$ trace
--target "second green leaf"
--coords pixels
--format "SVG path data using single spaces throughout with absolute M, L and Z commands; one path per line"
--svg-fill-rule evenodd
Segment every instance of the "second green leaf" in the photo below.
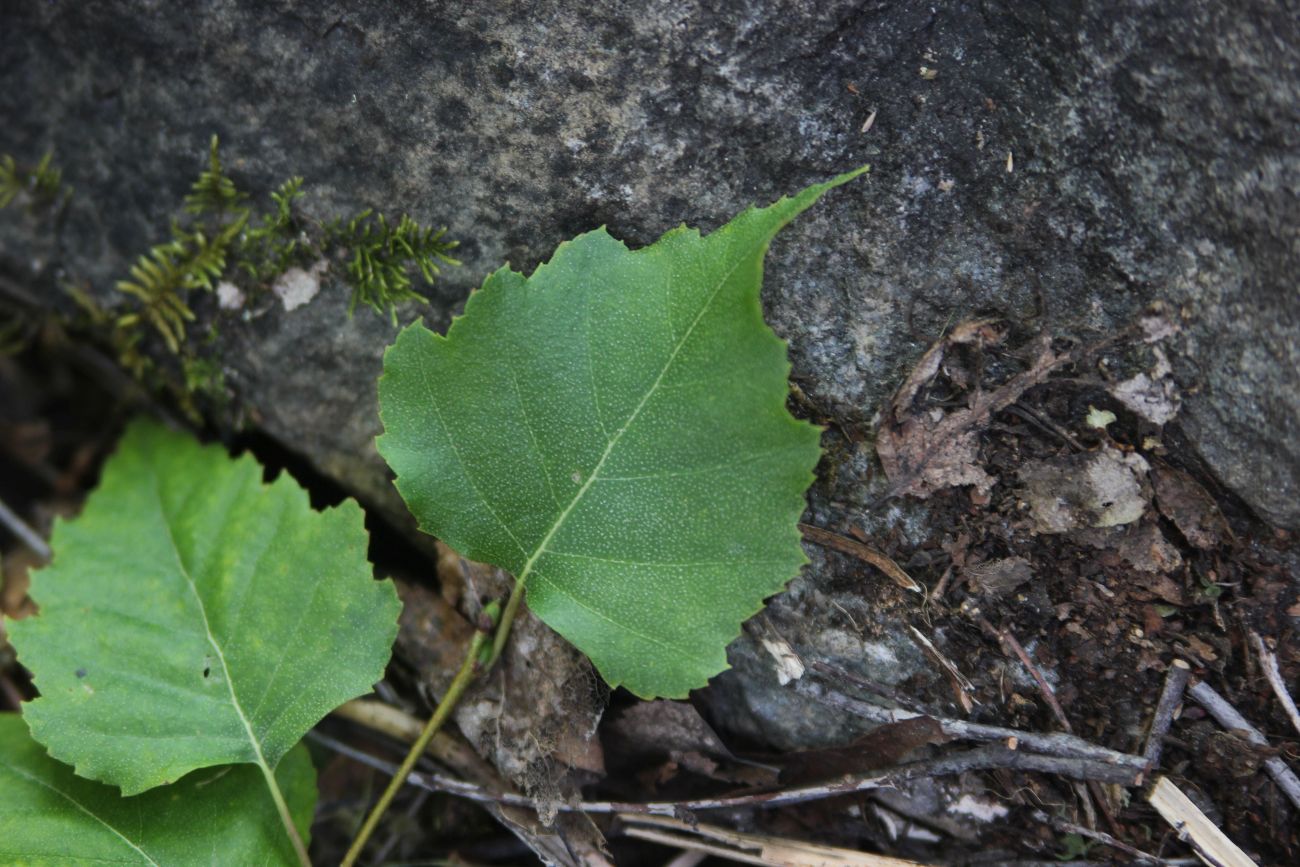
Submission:
M 273 769 L 306 732 L 337 705 L 366 691 L 382 677 L 396 632 L 399 603 L 391 582 L 376 582 L 366 556 L 367 537 L 360 508 L 352 500 L 322 512 L 311 510 L 306 492 L 285 474 L 265 485 L 261 467 L 248 455 L 232 460 L 221 447 L 207 446 L 148 421 L 132 424 L 79 519 L 57 524 L 52 537 L 54 563 L 34 575 L 31 593 L 40 615 L 10 624 L 11 640 L 42 694 L 23 709 L 33 735 L 57 759 L 74 765 L 79 775 L 116 785 L 128 796 L 177 779 L 198 768 L 243 762 L 259 766 L 273 789 Z

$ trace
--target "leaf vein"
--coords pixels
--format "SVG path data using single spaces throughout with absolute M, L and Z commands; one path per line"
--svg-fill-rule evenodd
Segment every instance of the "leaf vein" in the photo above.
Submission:
M 515 579 L 522 584 L 526 582 L 537 560 L 546 549 L 549 543 L 599 476 L 600 471 L 623 436 L 636 420 L 671 368 L 683 347 L 692 335 L 718 295 L 748 255 L 737 255 L 736 260 L 710 292 L 700 310 L 674 347 L 656 378 L 620 429 L 616 432 L 583 484 L 575 494 L 569 505 L 557 518 L 534 552 L 527 560 Z
M 528 431 L 533 448 L 537 456 L 540 470 L 554 505 L 559 508 L 559 501 L 557 497 L 546 466 L 545 459 L 523 399 L 522 392 L 519 386 L 518 377 L 512 359 L 506 358 L 506 365 L 511 375 L 511 379 L 524 423 L 524 427 Z
M 581 608 L 602 619 L 624 632 L 661 647 L 693 663 L 699 662 L 695 655 L 650 634 L 643 632 L 617 620 L 583 600 L 567 588 L 541 573 L 536 573 L 536 577 L 555 590 L 568 598 Z
M 772 565 L 785 565 L 787 561 L 767 560 L 709 560 L 674 562 L 660 561 L 642 561 L 614 559 L 573 552 L 557 551 L 552 549 L 545 553 L 549 556 L 555 556 L 582 559 L 611 564 L 638 566 L 658 566 L 680 568 L 684 568 L 708 566 L 749 566 Z
M 149 864 L 154 865 L 158 864 L 143 850 L 112 825 L 83 805 L 74 797 L 58 788 L 7 763 L 0 763 L 0 767 L 4 768 L 16 776 L 47 789 L 63 798 L 81 812 L 97 822 L 112 833 L 128 846 L 140 855 Z M 109 863 L 130 863 L 114 861 Z
M 602 482 L 618 482 L 651 480 L 682 477 L 696 475 L 701 475 L 722 470 L 733 469 L 771 457 L 779 455 L 792 449 L 778 449 L 752 453 L 739 460 L 731 460 L 683 470 L 660 472 L 634 476 L 609 476 L 603 477 Z
M 425 369 L 421 378 L 425 386 L 426 393 L 442 428 L 461 468 L 467 482 L 495 520 L 520 550 L 521 554 L 527 556 L 527 550 L 506 523 L 498 514 L 470 474 L 469 468 L 443 415 L 432 384 L 433 380 Z
M 162 524 L 176 559 L 176 565 L 194 597 L 205 634 L 220 663 L 234 709 L 244 727 L 258 763 L 269 777 L 271 770 L 262 751 L 261 743 L 257 738 L 238 698 L 223 649 L 212 632 L 205 604 L 196 584 L 186 567 L 167 515 L 160 480 L 157 475 L 155 464 L 148 464 Z

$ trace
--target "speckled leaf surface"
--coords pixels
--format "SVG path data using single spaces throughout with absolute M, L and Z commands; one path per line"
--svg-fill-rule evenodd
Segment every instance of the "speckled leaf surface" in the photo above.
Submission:
M 115 788 L 78 777 L 71 768 L 50 758 L 42 747 L 32 740 L 22 719 L 15 714 L 0 714 L 0 862 L 35 867 L 82 864 L 151 865 L 191 865 L 198 864 L 289 865 L 298 863 L 258 769 L 248 766 L 213 768 L 194 772 L 172 785 L 128 799 Z M 299 746 L 283 759 L 275 775 L 302 837 L 308 838 L 316 796 L 315 773 L 305 748 Z
M 589 656 L 606 680 L 643 696 L 680 697 L 726 667 L 725 647 L 767 596 L 781 589 L 805 562 L 796 525 L 819 453 L 819 431 L 786 411 L 789 365 L 784 344 L 763 321 L 759 297 L 764 255 L 774 234 L 827 191 L 866 170 L 844 175 L 763 209 L 751 208 L 708 237 L 681 226 L 647 248 L 631 251 L 601 228 L 565 243 L 528 278 L 505 268 L 491 275 L 443 337 L 417 323 L 403 331 L 386 355 L 379 396 L 384 429 L 378 448 L 397 475 L 397 486 L 422 527 L 471 558 L 501 566 L 525 583 L 530 609 Z
M 57 524 L 52 537 L 54 563 L 34 575 L 30 591 L 40 615 L 10 624 L 11 640 L 42 694 L 23 709 L 34 737 L 83 776 L 120 786 L 127 795 L 178 779 L 196 768 L 250 762 L 271 769 L 320 718 L 339 704 L 366 691 L 381 677 L 395 636 L 399 604 L 391 583 L 373 581 L 361 509 L 352 501 L 318 513 L 310 508 L 306 492 L 284 473 L 268 486 L 252 456 L 231 459 L 224 451 L 145 421 L 131 425 L 79 518 Z

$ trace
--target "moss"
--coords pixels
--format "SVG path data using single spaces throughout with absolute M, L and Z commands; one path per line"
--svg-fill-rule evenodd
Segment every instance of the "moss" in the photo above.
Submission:
M 72 196 L 72 189 L 62 184 L 62 171 L 52 164 L 53 152 L 47 152 L 35 166 L 21 164 L 10 154 L 0 154 L 0 210 L 21 201 L 26 205 L 28 212 L 34 216 L 38 216 L 67 201 Z
M 197 319 L 192 305 L 197 293 L 212 293 L 225 281 L 238 286 L 244 299 L 269 292 L 276 279 L 291 269 L 319 261 L 340 267 L 340 277 L 350 288 L 349 316 L 361 304 L 396 321 L 396 305 L 409 301 L 426 302 L 414 284 L 416 278 L 431 286 L 443 265 L 459 265 L 450 253 L 458 244 L 445 238 L 446 229 L 427 228 L 404 214 L 394 222 L 369 208 L 350 218 L 321 222 L 302 211 L 303 178 L 291 177 L 270 193 L 268 206 L 262 208 L 225 173 L 215 134 L 210 143 L 207 164 L 183 199 L 183 215 L 172 220 L 167 239 L 142 254 L 115 287 L 125 301 L 120 309 L 110 310 L 98 303 L 88 288 L 69 281 L 62 286 L 81 310 L 82 326 L 110 348 L 121 366 L 149 390 L 170 394 L 186 414 L 198 419 L 201 404 L 222 404 L 229 398 L 219 359 L 187 339 L 186 328 Z M 50 154 L 31 167 L 6 154 L 0 156 L 0 208 L 22 203 L 35 216 L 67 203 L 71 194 Z M 161 342 L 167 353 L 149 353 L 149 344 Z

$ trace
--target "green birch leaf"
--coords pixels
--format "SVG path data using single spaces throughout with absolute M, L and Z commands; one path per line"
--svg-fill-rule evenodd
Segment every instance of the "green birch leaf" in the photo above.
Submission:
M 726 667 L 725 648 L 766 597 L 780 590 L 805 562 L 796 525 L 819 453 L 819 431 L 786 411 L 789 365 L 784 344 L 763 321 L 759 298 L 764 255 L 774 234 L 827 191 L 863 173 L 864 167 L 762 209 L 751 208 L 708 237 L 681 226 L 647 248 L 631 251 L 601 228 L 565 243 L 529 277 L 502 268 L 473 295 L 444 338 L 417 323 L 404 330 L 387 352 L 379 388 L 384 430 L 378 448 L 397 475 L 397 487 L 422 527 L 468 557 L 506 568 L 525 584 L 530 609 L 587 655 L 610 684 L 625 686 L 638 695 L 681 697 Z
M 127 796 L 175 780 L 196 769 L 221 764 L 252 763 L 269 772 L 315 723 L 344 701 L 368 691 L 383 673 L 396 632 L 399 603 L 391 583 L 373 581 L 361 509 L 352 500 L 319 513 L 310 508 L 307 495 L 286 473 L 264 485 L 261 466 L 249 455 L 232 460 L 222 449 L 143 421 L 131 426 L 78 519 L 57 524 L 52 537 L 53 563 L 34 575 L 30 591 L 40 615 L 10 624 L 11 641 L 43 694 L 23 709 L 34 737 L 83 776 L 120 786 Z
M 42 747 L 32 740 L 22 719 L 15 714 L 0 714 L 0 863 L 34 867 L 82 864 L 157 865 L 235 864 L 296 865 L 298 861 L 259 772 L 251 766 L 232 766 L 195 771 L 176 783 L 132 798 L 123 797 L 115 788 L 76 776 L 71 768 L 50 758 Z M 315 773 L 304 746 L 287 754 L 275 773 L 301 835 L 307 840 L 316 798 Z

